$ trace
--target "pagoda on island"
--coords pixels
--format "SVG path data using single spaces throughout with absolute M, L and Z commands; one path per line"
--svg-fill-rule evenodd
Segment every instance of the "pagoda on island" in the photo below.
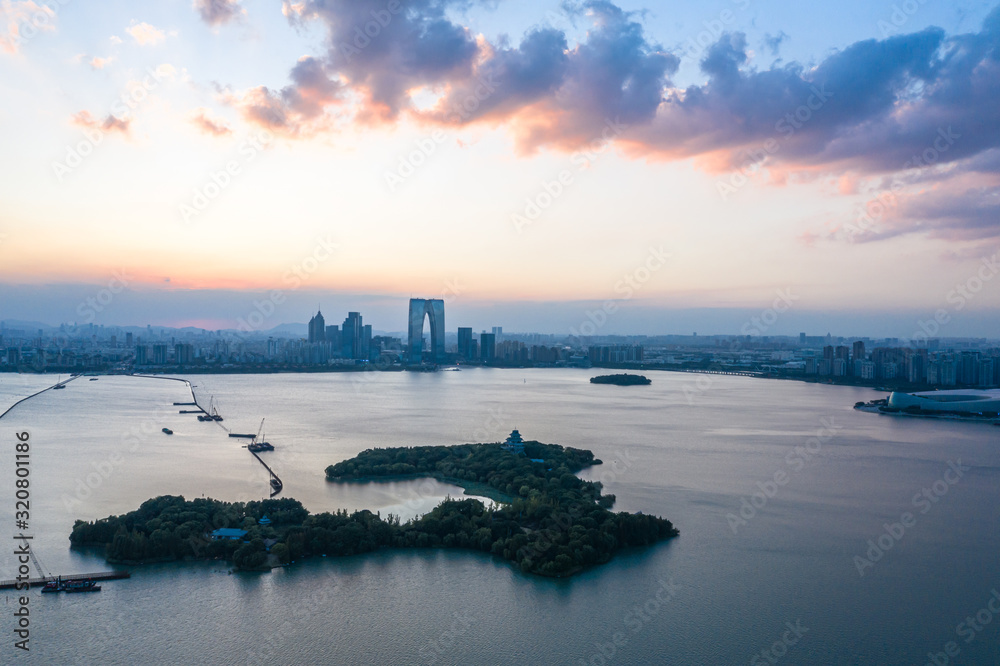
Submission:
M 517 429 L 514 429 L 502 445 L 502 449 L 509 451 L 517 455 L 524 455 L 524 441 L 521 435 Z

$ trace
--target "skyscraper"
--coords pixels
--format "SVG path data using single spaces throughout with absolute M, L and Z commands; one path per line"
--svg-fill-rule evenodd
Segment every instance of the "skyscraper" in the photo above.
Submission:
M 444 344 L 445 318 L 444 301 L 440 299 L 410 299 L 409 308 L 408 344 L 407 357 L 408 363 L 420 363 L 422 359 L 423 341 L 423 324 L 425 318 L 429 318 L 431 333 L 431 350 L 434 363 L 444 362 L 445 358 Z
M 328 325 L 325 332 L 326 340 L 335 355 L 341 355 L 342 348 L 340 330 L 339 326 L 335 325 Z
M 458 327 L 458 353 L 461 359 L 470 360 L 474 358 L 472 355 L 473 340 L 471 327 Z
M 308 328 L 308 341 L 311 343 L 315 343 L 324 342 L 326 339 L 326 330 L 324 317 L 319 310 L 316 315 L 309 321 Z
M 361 314 L 357 312 L 349 312 L 348 316 L 344 321 L 341 330 L 341 342 L 342 354 L 345 358 L 354 359 L 358 359 L 363 358 L 362 354 L 362 345 L 363 331 L 364 327 Z
M 480 334 L 480 358 L 484 361 L 491 361 L 495 359 L 496 355 L 496 338 L 494 334 L 484 332 Z

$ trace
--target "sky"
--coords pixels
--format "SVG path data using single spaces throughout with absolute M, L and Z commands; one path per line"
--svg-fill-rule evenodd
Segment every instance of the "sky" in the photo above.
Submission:
M 350 310 L 379 312 L 376 329 L 403 330 L 407 297 L 447 298 L 449 330 L 461 325 L 557 333 L 596 317 L 601 333 L 733 333 L 753 315 L 785 302 L 769 333 L 903 334 L 937 315 L 948 336 L 992 336 L 1000 323 L 1000 242 L 1000 6 L 992 0 L 790 3 L 747 0 L 688 2 L 555 2 L 447 0 L 169 0 L 153 3 L 0 0 L 0 318 L 47 322 L 232 327 L 253 312 L 267 309 L 266 325 L 306 321 L 317 306 L 334 322 Z

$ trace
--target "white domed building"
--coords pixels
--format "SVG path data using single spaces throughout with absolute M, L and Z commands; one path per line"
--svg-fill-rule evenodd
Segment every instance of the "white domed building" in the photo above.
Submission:
M 887 407 L 905 411 L 915 411 L 945 413 L 959 413 L 963 414 L 993 416 L 1000 414 L 1000 389 L 990 390 L 949 390 L 911 393 L 893 392 L 889 397 Z

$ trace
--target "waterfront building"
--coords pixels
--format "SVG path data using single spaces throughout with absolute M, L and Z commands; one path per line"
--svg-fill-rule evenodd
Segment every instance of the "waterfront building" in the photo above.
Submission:
M 642 363 L 644 359 L 644 347 L 640 345 L 606 345 L 602 346 L 592 346 L 588 348 L 588 356 L 592 364 L 609 364 Z
M 524 441 L 521 435 L 517 429 L 514 429 L 503 444 L 502 448 L 517 455 L 524 455 Z
M 496 357 L 496 339 L 494 334 L 484 332 L 480 334 L 480 358 L 485 362 L 493 361 Z
M 445 304 L 443 299 L 410 299 L 409 306 L 407 363 L 418 364 L 422 361 L 423 345 L 423 329 L 425 318 L 429 320 L 431 336 L 431 355 L 434 363 L 443 363 L 446 359 L 444 343 L 445 333 Z
M 326 341 L 326 330 L 325 319 L 319 310 L 316 315 L 310 319 L 308 326 L 308 343 L 318 343 Z
M 902 410 L 945 413 L 972 414 L 994 416 L 1000 413 L 1000 390 L 972 390 L 966 389 L 909 393 L 895 392 L 891 393 L 888 402 L 888 407 Z
M 473 356 L 471 355 L 472 343 L 473 340 L 471 327 L 458 327 L 458 351 L 459 357 L 465 360 L 472 360 Z
M 362 353 L 364 328 L 362 315 L 357 312 L 349 312 L 348 317 L 345 319 L 341 328 L 341 354 L 344 358 L 353 359 L 358 359 L 363 358 Z

